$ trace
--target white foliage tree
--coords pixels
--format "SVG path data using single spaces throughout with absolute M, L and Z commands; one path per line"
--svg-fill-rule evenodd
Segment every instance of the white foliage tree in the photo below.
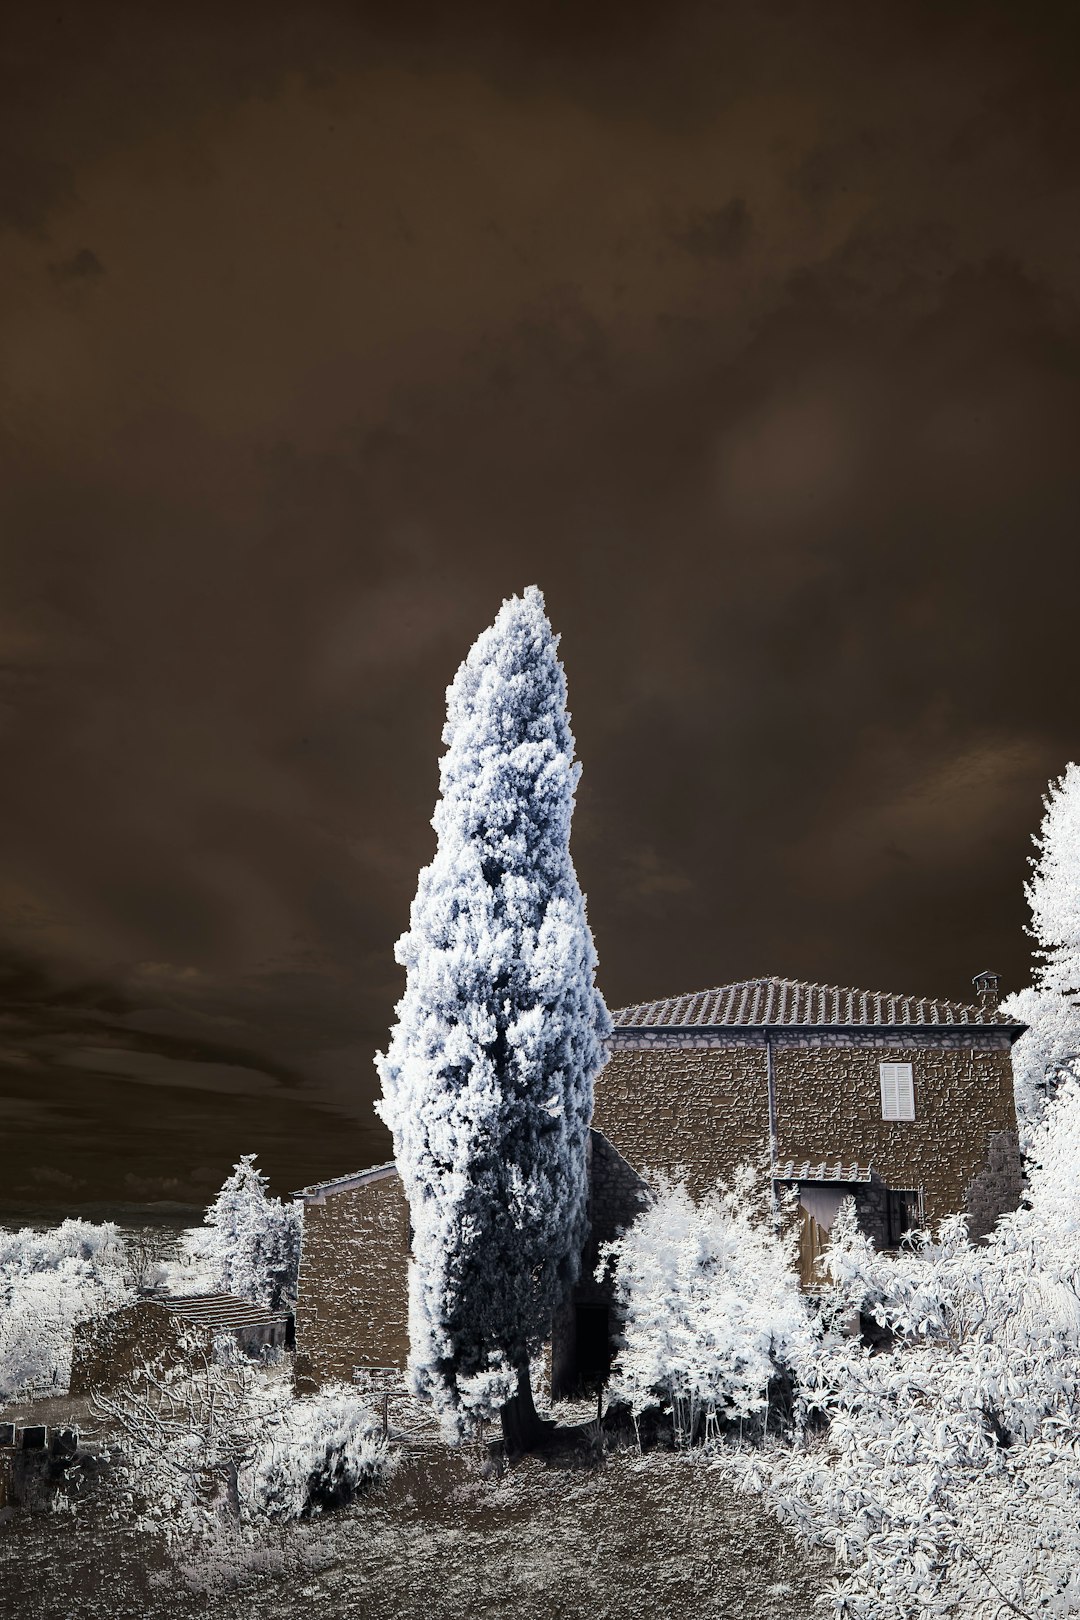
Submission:
M 1030 1206 L 1003 1217 L 985 1244 L 971 1244 L 963 1216 L 945 1219 L 935 1236 L 915 1233 L 897 1255 L 877 1253 L 858 1230 L 849 1204 L 833 1226 L 825 1262 L 848 1306 L 860 1306 L 894 1334 L 891 1345 L 874 1353 L 852 1341 L 827 1337 L 800 1377 L 806 1408 L 829 1420 L 825 1434 L 804 1429 L 796 1446 L 721 1460 L 745 1486 L 765 1491 L 782 1520 L 810 1539 L 834 1547 L 838 1571 L 832 1594 L 836 1614 L 876 1620 L 937 1614 L 993 1620 L 999 1615 L 1060 1615 L 1080 1613 L 1080 1221 L 1080 1084 L 1067 1077 L 1031 1134 Z
M 533 1421 L 527 1365 L 549 1330 L 553 1307 L 576 1279 L 586 1227 L 586 1137 L 610 1019 L 594 981 L 596 956 L 568 845 L 578 767 L 566 707 L 565 678 L 538 588 L 505 602 L 493 625 L 478 638 L 448 691 L 435 858 L 420 874 L 409 927 L 395 950 L 408 975 L 388 1051 L 376 1058 L 384 1095 L 377 1109 L 393 1133 L 395 1156 L 409 1202 L 414 1236 L 410 1283 L 410 1369 L 414 1392 L 434 1403 L 450 1432 L 503 1410 L 504 1424 Z
M 47 1232 L 28 1228 L 0 1235 L 0 1399 L 11 1399 L 21 1394 L 62 1392 L 68 1388 L 74 1325 L 107 1313 L 126 1301 L 130 1295 L 122 1246 L 115 1226 L 69 1219 Z
M 759 1172 L 744 1166 L 731 1185 L 719 1184 L 697 1204 L 683 1185 L 658 1177 L 656 1198 L 623 1235 L 602 1247 L 598 1278 L 613 1267 L 616 1305 L 621 1321 L 621 1346 L 612 1371 L 609 1394 L 627 1403 L 635 1416 L 660 1401 L 671 1410 L 677 1438 L 692 1442 L 703 1419 L 759 1419 L 767 1414 L 772 1381 L 809 1355 L 816 1336 L 794 1267 L 798 1240 L 793 1221 L 777 1229 Z
M 1080 1056 L 1080 1010 L 1059 990 L 1027 987 L 1003 999 L 999 1007 L 1005 1014 L 1029 1026 L 1013 1044 L 1011 1056 L 1018 1123 L 1024 1132 L 1039 1119 L 1060 1078 L 1075 1067 Z
M 268 1196 L 268 1178 L 255 1165 L 256 1155 L 243 1155 L 207 1211 L 205 1229 L 194 1248 L 198 1257 L 207 1264 L 217 1289 L 275 1307 L 294 1302 L 302 1228 L 301 1206 L 287 1202 Z
M 1023 1126 L 1037 1119 L 1059 1076 L 1073 1068 L 1080 1056 L 1080 767 L 1070 762 L 1062 776 L 1049 784 L 1040 832 L 1033 839 L 1039 854 L 1032 859 L 1032 877 L 1024 888 L 1033 919 L 1028 931 L 1036 942 L 1033 986 L 1002 1001 L 1002 1010 L 1030 1027 L 1012 1048 L 1018 1118 Z

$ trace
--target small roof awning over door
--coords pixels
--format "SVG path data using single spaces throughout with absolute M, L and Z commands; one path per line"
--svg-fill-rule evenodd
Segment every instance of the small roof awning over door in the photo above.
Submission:
M 847 1183 L 869 1183 L 873 1178 L 872 1167 L 836 1158 L 815 1163 L 790 1159 L 777 1164 L 773 1176 L 774 1180 L 782 1181 Z

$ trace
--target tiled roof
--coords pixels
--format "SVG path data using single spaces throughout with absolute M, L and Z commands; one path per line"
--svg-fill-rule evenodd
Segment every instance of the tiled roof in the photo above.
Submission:
M 635 1028 L 695 1028 L 725 1026 L 924 1026 L 991 1025 L 1017 1027 L 995 1007 L 809 983 L 773 977 L 746 980 L 704 991 L 618 1009 L 612 1015 L 616 1031 Z
M 268 1309 L 249 1300 L 225 1294 L 208 1294 L 185 1296 L 163 1296 L 156 1301 L 170 1314 L 203 1326 L 219 1328 L 231 1328 L 266 1324 L 283 1320 L 285 1313 Z
M 872 1171 L 869 1165 L 861 1166 L 857 1163 L 845 1163 L 837 1159 L 815 1164 L 790 1160 L 778 1163 L 773 1175 L 773 1180 L 788 1181 L 812 1181 L 848 1183 L 862 1183 L 871 1181 Z

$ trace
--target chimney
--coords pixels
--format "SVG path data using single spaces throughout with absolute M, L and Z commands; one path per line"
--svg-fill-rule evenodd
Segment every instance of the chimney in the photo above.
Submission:
M 977 994 L 980 1010 L 986 1013 L 994 1012 L 997 1008 L 999 1003 L 999 975 L 985 970 L 974 976 L 973 981 Z

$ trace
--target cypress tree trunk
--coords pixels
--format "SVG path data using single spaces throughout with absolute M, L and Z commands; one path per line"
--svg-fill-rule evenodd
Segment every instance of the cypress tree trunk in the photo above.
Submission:
M 539 1449 L 546 1444 L 556 1425 L 552 1420 L 542 1420 L 536 1412 L 532 1391 L 529 1364 L 526 1359 L 518 1368 L 518 1393 L 501 1407 L 501 1420 L 506 1451 L 508 1456 L 519 1456 Z

